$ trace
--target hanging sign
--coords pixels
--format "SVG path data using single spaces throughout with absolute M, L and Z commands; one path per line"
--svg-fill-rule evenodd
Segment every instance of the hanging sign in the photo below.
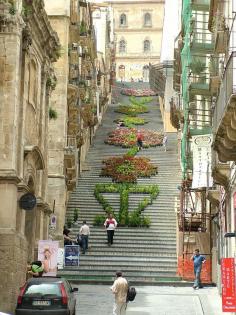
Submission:
M 221 268 L 222 288 L 222 306 L 223 312 L 236 312 L 236 281 L 235 276 L 236 278 L 235 267 L 235 259 L 233 258 L 222 258 L 221 261 Z
M 211 175 L 211 155 L 212 135 L 210 134 L 207 135 L 195 136 L 192 137 L 193 141 L 192 143 L 193 161 L 193 175 L 192 188 L 212 187 L 213 183 L 213 179 Z
M 36 198 L 33 194 L 29 193 L 24 194 L 21 198 L 20 197 L 19 204 L 20 208 L 26 210 L 34 210 L 32 209 L 36 206 L 37 200 L 36 202 Z

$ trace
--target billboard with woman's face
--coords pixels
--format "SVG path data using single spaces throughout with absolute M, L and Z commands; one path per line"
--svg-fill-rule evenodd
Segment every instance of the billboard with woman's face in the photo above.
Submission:
M 40 240 L 38 244 L 38 260 L 42 261 L 44 269 L 43 277 L 44 276 L 56 276 L 57 272 L 57 259 L 59 243 L 58 241 L 44 240 Z

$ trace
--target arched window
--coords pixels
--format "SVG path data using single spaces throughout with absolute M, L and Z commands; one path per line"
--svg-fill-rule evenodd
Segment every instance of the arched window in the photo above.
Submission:
M 145 13 L 144 18 L 144 26 L 151 26 L 152 23 L 151 18 L 151 14 L 149 13 Z
M 144 43 L 144 44 L 143 48 L 144 52 L 150 52 L 150 41 L 149 40 L 145 40 Z
M 119 45 L 119 52 L 122 53 L 126 52 L 126 44 L 125 40 L 121 39 L 123 40 L 120 40 Z
M 120 17 L 120 26 L 126 26 L 127 24 L 127 19 L 125 14 L 121 14 Z
M 143 80 L 144 82 L 148 82 L 149 80 L 149 66 L 148 65 L 144 65 L 143 68 Z

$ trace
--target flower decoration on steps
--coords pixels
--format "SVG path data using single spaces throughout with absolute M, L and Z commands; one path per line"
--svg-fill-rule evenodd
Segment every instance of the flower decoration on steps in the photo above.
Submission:
M 121 146 L 125 148 L 135 146 L 137 141 L 137 129 L 133 128 L 123 128 L 125 127 L 116 129 L 110 133 L 109 132 L 108 139 L 105 140 L 105 143 L 118 146 Z M 153 147 L 157 146 L 162 145 L 163 137 L 163 133 L 162 133 L 155 131 L 143 129 L 139 129 L 143 137 L 143 146 L 144 148 Z
M 124 182 L 129 183 L 135 183 L 138 177 L 150 177 L 157 174 L 158 170 L 158 167 L 150 163 L 150 159 L 143 157 L 134 157 L 125 155 L 122 157 L 112 157 L 102 162 L 106 165 L 102 169 L 101 176 L 108 176 L 112 177 L 113 181 L 120 183 Z
M 121 92 L 121 94 L 129 96 L 143 97 L 144 96 L 155 96 L 156 94 L 157 93 L 150 89 L 122 89 Z
M 121 113 L 126 115 L 135 116 L 138 114 L 146 113 L 150 112 L 149 111 L 146 105 L 140 105 L 138 106 L 133 104 L 131 105 L 119 105 L 115 111 L 116 112 Z
M 133 128 L 135 124 L 136 125 L 143 125 L 147 123 L 148 123 L 148 121 L 142 118 L 133 116 L 129 116 L 127 117 L 121 118 L 123 117 L 121 117 L 115 120 L 114 122 L 118 123 L 123 122 L 126 127 Z

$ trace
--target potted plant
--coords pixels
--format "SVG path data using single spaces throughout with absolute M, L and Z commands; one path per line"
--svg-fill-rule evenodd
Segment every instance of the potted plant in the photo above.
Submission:
M 57 113 L 57 111 L 50 107 L 49 108 L 49 119 L 52 120 L 50 119 L 56 120 L 58 116 Z
M 205 63 L 200 60 L 201 59 L 198 59 L 194 60 L 194 61 L 190 63 L 190 69 L 192 73 L 196 75 L 200 75 L 205 69 Z
M 80 36 L 87 36 L 87 28 L 85 23 L 82 19 L 80 26 Z

